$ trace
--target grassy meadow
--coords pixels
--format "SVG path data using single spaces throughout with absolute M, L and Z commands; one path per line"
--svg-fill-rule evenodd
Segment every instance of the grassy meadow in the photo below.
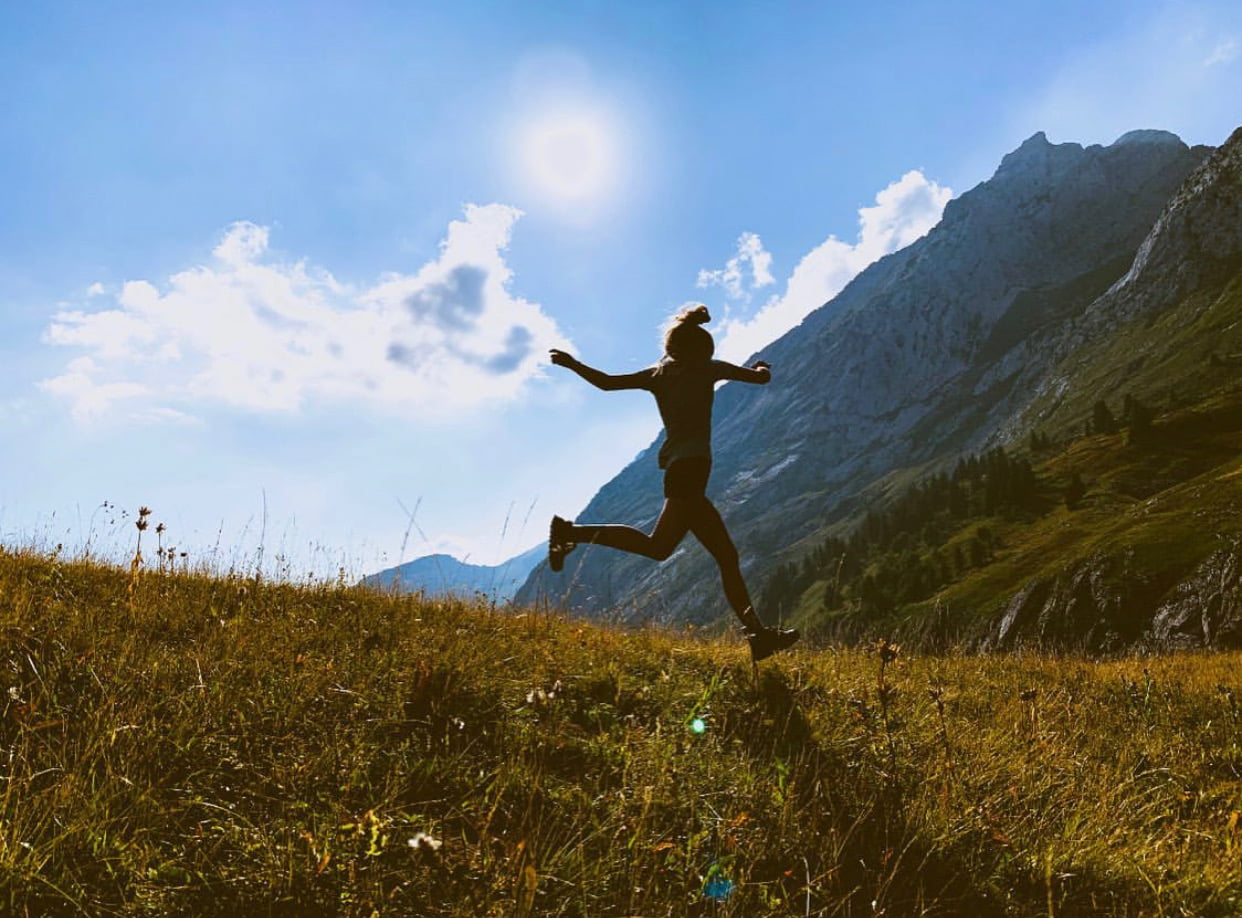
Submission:
M 752 668 L 740 639 L 656 630 L 625 630 L 475 603 L 386 596 L 341 583 L 299 587 L 240 576 L 130 571 L 28 550 L 0 553 L 0 913 L 8 915 L 1232 915 L 1242 911 L 1242 678 L 1236 653 L 1100 661 L 1032 656 L 911 656 L 890 646 L 805 648 Z

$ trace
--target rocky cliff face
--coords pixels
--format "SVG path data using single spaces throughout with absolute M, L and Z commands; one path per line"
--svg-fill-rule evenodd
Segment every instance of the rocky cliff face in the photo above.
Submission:
M 1139 647 L 1162 651 L 1199 648 L 1242 649 L 1242 550 L 1238 545 L 1216 552 L 1197 566 L 1190 575 L 1170 586 L 1155 579 L 1130 556 L 1101 554 L 1050 579 L 1036 578 L 1014 596 L 980 645 L 987 650 L 1012 650 L 1024 647 L 1106 653 Z
M 717 393 L 712 493 L 733 533 L 754 589 L 779 555 L 855 505 L 866 488 L 891 470 L 934 463 L 981 444 L 1031 398 L 1050 366 L 1041 358 L 1099 296 L 1132 273 L 1136 255 L 1176 190 L 1209 153 L 1164 132 L 1135 132 L 1106 147 L 1050 143 L 1038 133 L 1005 158 L 993 177 L 950 203 L 940 224 L 921 240 L 869 267 L 837 297 L 759 355 L 773 364 L 774 382 L 764 389 L 729 383 Z M 516 596 L 519 603 L 544 599 L 585 613 L 679 621 L 712 621 L 726 612 L 710 557 L 690 540 L 664 565 L 598 548 L 577 551 L 559 576 L 539 566 Z M 598 493 L 578 519 L 652 525 L 661 503 L 654 445 Z M 1154 265 L 1161 249 L 1153 244 L 1145 259 Z
M 1009 600 L 981 643 L 985 649 L 1011 649 L 1023 645 L 1104 652 L 1137 646 L 1163 650 L 1199 647 L 1242 648 L 1242 544 L 1235 542 L 1158 579 L 1123 550 L 1098 553 L 1092 558 L 1066 566 L 1060 573 L 1035 578 Z M 1036 401 L 1042 401 L 1044 415 L 1055 411 L 1057 399 L 1047 400 L 1048 392 L 1074 386 L 1085 374 L 1101 370 L 1092 364 L 1092 344 L 1130 322 L 1176 308 L 1175 319 L 1184 326 L 1196 321 L 1195 311 L 1212 303 L 1212 294 L 1242 273 L 1242 132 L 1240 128 L 1190 175 L 1174 195 L 1139 248 L 1132 265 L 1112 287 L 1092 303 L 1079 320 L 1067 324 L 1047 349 L 1054 370 L 1045 374 Z M 1236 517 L 1239 507 L 1220 503 L 1215 512 Z M 1203 520 L 1203 532 L 1219 534 L 1220 521 Z M 1133 353 L 1129 364 L 1137 369 L 1145 355 Z M 1141 520 L 1149 509 L 1146 503 L 1133 512 Z
M 1178 303 L 1191 292 L 1219 285 L 1242 269 L 1242 127 L 1190 174 L 1167 203 L 1124 274 L 1075 321 L 1066 322 L 1049 340 L 1040 342 L 1041 351 L 1026 347 L 1029 363 L 1040 365 L 1040 378 L 1031 385 L 1032 398 L 1027 403 L 1040 409 L 1032 414 L 1014 411 L 1004 433 L 1040 422 L 1055 413 L 1057 390 L 1065 387 L 1082 365 L 1095 357 L 1088 345 L 1108 337 L 1113 331 L 1131 321 Z
M 1242 128 L 1237 129 L 1178 189 L 1141 245 L 1133 263 L 1123 278 L 1092 309 L 1087 318 L 1094 320 L 1114 321 L 1172 303 L 1196 289 L 1220 282 L 1238 271 L 1242 249 Z
M 1222 648 L 1236 649 L 1242 647 L 1242 547 L 1235 545 L 1229 549 L 1216 552 L 1203 562 L 1193 574 L 1169 592 L 1151 614 L 1144 636 L 1147 643 L 1161 649 Z

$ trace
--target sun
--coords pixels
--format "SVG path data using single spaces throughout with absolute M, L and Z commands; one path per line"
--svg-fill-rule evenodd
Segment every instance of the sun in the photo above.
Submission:
M 589 114 L 555 115 L 536 121 L 525 131 L 522 147 L 523 167 L 529 178 L 541 192 L 565 203 L 582 202 L 597 199 L 607 192 L 615 177 L 616 168 L 615 139 L 605 119 Z

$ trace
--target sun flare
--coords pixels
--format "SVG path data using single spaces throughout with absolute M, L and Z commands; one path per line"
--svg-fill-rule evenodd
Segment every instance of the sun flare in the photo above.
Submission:
M 587 115 L 574 115 L 547 119 L 534 124 L 526 133 L 523 146 L 523 160 L 527 174 L 542 192 L 564 201 L 579 201 L 598 197 L 606 190 L 613 178 L 615 169 L 614 141 L 607 124 L 598 118 Z

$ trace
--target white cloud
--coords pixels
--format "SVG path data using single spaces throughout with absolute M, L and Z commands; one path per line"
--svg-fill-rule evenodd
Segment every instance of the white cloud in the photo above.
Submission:
M 449 415 L 485 402 L 512 399 L 541 367 L 547 348 L 569 346 L 554 322 L 535 304 L 513 295 L 503 254 L 520 211 L 504 205 L 466 206 L 464 219 L 451 222 L 437 258 L 412 274 L 390 273 L 371 286 L 355 287 L 303 262 L 285 263 L 270 256 L 268 228 L 245 222 L 232 224 L 214 249 L 212 262 L 173 275 L 162 288 L 147 280 L 126 281 L 108 309 L 66 309 L 56 313 L 44 340 L 85 351 L 41 387 L 68 400 L 76 419 L 99 417 L 124 402 L 132 417 L 184 419 L 206 403 L 263 412 L 296 410 L 309 403 L 348 402 L 382 406 L 417 415 Z M 98 284 L 87 291 L 92 298 L 105 295 Z
M 749 292 L 775 282 L 770 270 L 772 257 L 764 248 L 759 236 L 752 232 L 745 232 L 738 238 L 736 255 L 727 261 L 724 268 L 715 270 L 700 269 L 696 285 L 701 288 L 718 285 L 723 288 L 731 299 L 749 299 Z M 750 270 L 750 281 L 748 286 L 745 276 L 746 265 Z
M 100 367 L 89 357 L 80 357 L 71 361 L 63 374 L 43 382 L 42 387 L 48 392 L 68 399 L 72 404 L 72 411 L 75 419 L 84 420 L 104 412 L 116 401 L 135 398 L 148 394 L 147 388 L 140 384 L 121 381 L 103 382 L 96 377 Z
M 860 231 L 856 242 L 851 245 L 832 236 L 802 258 L 788 280 L 784 294 L 772 296 L 750 319 L 727 318 L 719 326 L 717 351 L 725 360 L 743 360 L 800 323 L 805 316 L 834 297 L 861 271 L 882 256 L 902 248 L 928 232 L 938 221 L 952 194 L 952 190 L 926 178 L 920 171 L 911 170 L 877 194 L 874 206 L 859 209 Z

